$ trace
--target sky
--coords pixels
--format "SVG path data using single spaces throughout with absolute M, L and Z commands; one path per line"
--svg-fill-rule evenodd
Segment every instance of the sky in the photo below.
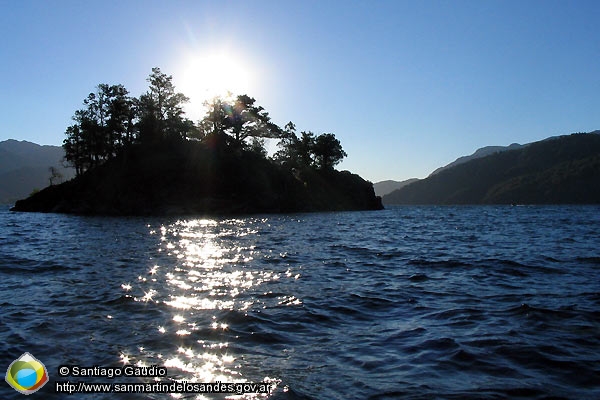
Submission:
M 200 1 L 107 0 L 94 2 L 63 0 L 0 0 L 0 141 L 10 138 L 44 144 L 61 145 L 75 109 L 82 108 L 82 101 L 99 83 L 122 84 L 136 97 L 147 90 L 147 78 L 153 66 L 172 76 L 176 89 L 192 98 L 186 108 L 188 117 L 195 121 L 203 116 L 202 98 L 229 85 L 234 93 L 243 92 L 255 98 L 281 127 L 292 120 L 300 131 L 336 134 L 348 156 L 337 168 L 350 170 L 373 182 L 425 177 L 435 169 L 485 146 L 532 142 L 556 135 L 600 130 L 600 1 L 555 0 L 354 1 L 308 0 Z

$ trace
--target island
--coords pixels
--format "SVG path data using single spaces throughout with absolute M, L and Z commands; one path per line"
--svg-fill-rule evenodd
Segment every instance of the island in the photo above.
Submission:
M 75 123 L 67 128 L 64 142 L 65 160 L 76 169 L 76 177 L 66 182 L 50 186 L 15 203 L 11 211 L 49 212 L 94 215 L 158 215 L 286 213 L 315 211 L 378 210 L 383 208 L 381 198 L 375 195 L 372 183 L 347 171 L 338 171 L 334 167 L 347 155 L 333 133 L 302 132 L 298 135 L 292 121 L 282 128 L 272 122 L 267 112 L 248 95 L 226 98 L 216 98 L 206 104 L 207 114 L 200 122 L 194 123 L 185 117 L 183 105 L 189 99 L 174 89 L 171 77 L 154 68 L 149 78 L 149 90 L 138 98 L 130 98 L 124 86 L 102 84 L 84 100 L 84 108 L 75 112 L 73 119 Z M 264 140 L 276 140 L 278 151 L 268 157 Z

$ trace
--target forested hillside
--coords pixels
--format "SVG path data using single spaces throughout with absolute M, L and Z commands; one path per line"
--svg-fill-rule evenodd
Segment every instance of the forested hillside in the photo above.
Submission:
M 384 196 L 383 200 L 385 204 L 573 204 L 600 203 L 600 130 L 591 133 L 563 136 L 532 143 L 522 148 L 497 153 L 449 168 Z

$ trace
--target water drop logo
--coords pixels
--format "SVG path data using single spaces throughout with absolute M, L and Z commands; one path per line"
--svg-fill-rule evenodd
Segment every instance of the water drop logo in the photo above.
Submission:
M 34 393 L 46 384 L 49 380 L 47 371 L 44 365 L 38 360 L 27 352 L 11 363 L 6 373 L 5 380 L 17 391 L 23 394 L 28 395 Z

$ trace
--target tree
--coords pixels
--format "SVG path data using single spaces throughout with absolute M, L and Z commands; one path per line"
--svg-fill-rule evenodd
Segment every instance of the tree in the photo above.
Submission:
M 135 118 L 135 112 L 132 99 L 128 97 L 128 91 L 121 85 L 98 84 L 95 92 L 90 93 L 83 102 L 85 107 L 76 111 L 73 117 L 75 124 L 67 128 L 66 133 L 67 137 L 63 143 L 66 161 L 74 166 L 78 175 L 91 167 L 95 166 L 108 159 L 113 157 L 125 146 L 133 142 L 135 134 L 134 122 Z
M 262 106 L 255 105 L 256 100 L 248 95 L 240 95 L 231 106 L 227 109 L 225 121 L 235 140 L 238 144 L 242 144 L 244 140 L 250 137 L 255 138 L 280 138 L 282 131 L 276 124 L 272 123 L 268 114 Z
M 110 99 L 108 107 L 109 117 L 107 124 L 108 131 L 109 131 L 111 147 L 109 151 L 113 156 L 121 148 L 130 146 L 136 139 L 136 129 L 135 125 L 136 115 L 135 101 L 129 97 L 127 89 L 122 85 L 114 85 L 109 88 Z
M 249 147 L 250 151 L 259 155 L 263 158 L 267 158 L 268 153 L 265 147 L 265 140 L 261 138 L 255 137 L 253 137 L 250 142 L 250 146 Z
M 194 140 L 203 141 L 206 137 L 212 133 L 212 125 L 207 119 L 201 119 L 194 127 L 194 128 L 188 135 L 189 138 Z
M 303 131 L 296 145 L 297 147 L 296 151 L 297 151 L 299 162 L 304 166 L 313 166 L 313 151 L 315 143 L 315 136 L 313 132 L 307 131 L 309 132 Z
M 273 159 L 277 162 L 283 165 L 286 165 L 293 168 L 298 166 L 298 161 L 297 146 L 298 138 L 296 134 L 296 127 L 294 123 L 290 121 L 285 126 L 282 132 L 282 136 L 277 144 L 279 150 L 274 154 Z
M 81 175 L 89 166 L 89 153 L 87 150 L 87 143 L 83 136 L 83 133 L 79 124 L 75 124 L 68 127 L 65 133 L 67 136 L 63 142 L 63 147 L 65 151 L 65 158 L 66 164 L 74 167 L 77 176 Z
M 141 95 L 137 103 L 140 121 L 139 120 L 140 140 L 150 142 L 168 138 L 185 139 L 194 126 L 192 122 L 184 117 L 183 105 L 190 100 L 184 94 L 176 92 L 172 80 L 172 76 L 164 74 L 158 67 L 155 67 L 147 80 L 150 83 L 148 92 Z
M 334 165 L 338 164 L 347 155 L 343 149 L 339 140 L 331 133 L 327 133 L 317 136 L 313 147 L 313 153 L 315 157 L 315 161 L 317 168 L 325 170 L 333 169 Z
M 207 134 L 221 135 L 226 134 L 233 139 L 233 144 L 238 147 L 248 146 L 247 139 L 274 138 L 278 138 L 282 137 L 282 130 L 276 124 L 271 121 L 269 116 L 262 106 L 255 105 L 256 100 L 248 95 L 241 95 L 231 102 L 218 97 L 206 104 L 208 111 L 203 121 L 199 124 L 201 128 L 210 130 Z
M 314 159 L 313 150 L 315 142 L 315 137 L 313 133 L 304 131 L 301 133 L 299 138 L 296 134 L 296 126 L 290 121 L 284 128 L 282 137 L 278 144 L 280 150 L 274 155 L 274 159 L 278 162 L 291 168 L 312 167 L 314 163 Z
M 66 137 L 63 142 L 66 162 L 74 167 L 78 176 L 114 156 L 136 143 L 159 143 L 165 140 L 185 140 L 189 138 L 202 141 L 209 146 L 239 153 L 243 150 L 249 150 L 266 157 L 265 138 L 280 139 L 274 160 L 291 168 L 316 168 L 324 170 L 332 169 L 347 155 L 333 134 L 328 133 L 317 136 L 312 132 L 304 131 L 297 135 L 295 126 L 291 121 L 282 129 L 272 121 L 269 115 L 262 106 L 257 105 L 255 99 L 245 94 L 225 99 L 218 97 L 205 104 L 208 108 L 206 116 L 196 125 L 185 117 L 183 106 L 189 99 L 181 93 L 176 92 L 170 75 L 166 75 L 158 68 L 154 68 L 148 78 L 149 90 L 136 99 L 131 98 L 123 85 L 100 84 L 83 101 L 84 107 L 74 113 L 73 119 L 75 123 L 66 129 Z M 58 178 L 52 172 L 51 183 Z
M 216 97 L 204 104 L 207 108 L 207 113 L 204 119 L 198 125 L 200 129 L 204 131 L 204 136 L 213 135 L 219 136 L 220 135 L 224 135 L 227 125 L 227 113 L 228 105 L 221 97 Z
M 98 165 L 111 151 L 111 136 L 107 128 L 109 102 L 110 90 L 108 84 L 99 84 L 96 91 L 89 94 L 84 101 L 85 108 L 80 110 L 76 111 L 76 121 L 78 121 L 81 128 L 84 132 L 84 137 L 87 142 L 87 147 L 92 165 Z

